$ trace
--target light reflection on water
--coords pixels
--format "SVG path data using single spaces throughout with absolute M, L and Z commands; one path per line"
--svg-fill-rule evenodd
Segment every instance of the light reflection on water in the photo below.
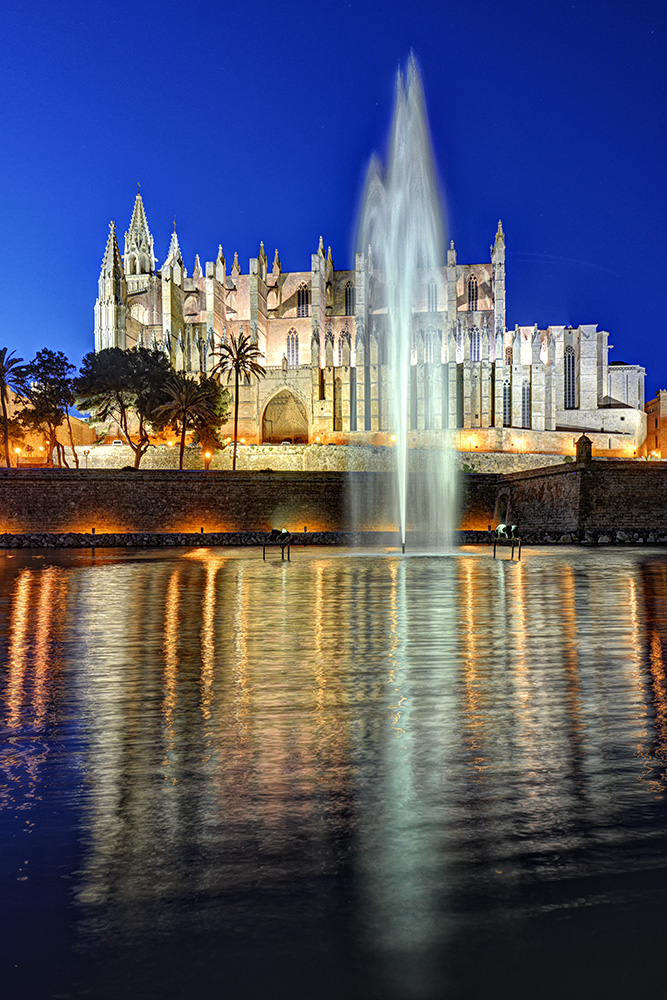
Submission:
M 443 558 L 348 556 L 315 550 L 294 552 L 291 564 L 231 549 L 193 552 L 3 558 L 0 567 L 0 650 L 2 655 L 0 821 L 10 847 L 3 866 L 3 898 L 16 926 L 6 945 L 26 997 L 33 995 L 179 997 L 237 986 L 250 996 L 306 990 L 319 997 L 467 997 L 492 987 L 500 997 L 538 980 L 545 996 L 544 967 L 562 947 L 580 970 L 569 995 L 585 995 L 589 974 L 607 975 L 612 997 L 620 944 L 631 933 L 650 941 L 651 916 L 667 903 L 665 783 L 667 779 L 667 558 L 656 552 L 527 551 L 521 563 L 490 559 L 479 550 Z M 45 973 L 31 969 L 25 938 L 47 949 L 46 915 L 60 927 Z M 647 960 L 633 974 L 654 975 Z

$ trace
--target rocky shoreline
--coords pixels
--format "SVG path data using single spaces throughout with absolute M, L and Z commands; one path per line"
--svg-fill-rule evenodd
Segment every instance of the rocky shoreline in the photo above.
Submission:
M 32 533 L 0 534 L 0 549 L 79 549 L 201 547 L 255 547 L 264 546 L 280 549 L 280 542 L 270 542 L 268 532 L 261 531 L 245 532 L 193 532 L 61 533 Z M 522 545 L 582 545 L 586 546 L 607 545 L 667 545 L 667 529 L 660 531 L 629 532 L 607 530 L 566 533 L 539 531 L 522 536 Z M 338 546 L 355 548 L 398 547 L 397 532 L 361 532 L 330 531 L 291 534 L 290 541 L 291 546 Z M 458 544 L 490 544 L 491 537 L 488 531 L 457 531 Z

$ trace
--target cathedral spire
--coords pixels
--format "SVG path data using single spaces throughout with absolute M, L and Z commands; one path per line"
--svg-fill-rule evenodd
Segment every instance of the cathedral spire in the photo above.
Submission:
M 155 270 L 155 259 L 153 239 L 148 226 L 143 202 L 139 188 L 135 201 L 129 228 L 125 235 L 124 262 L 126 274 L 130 275 L 153 274 Z
M 174 227 L 171 238 L 168 254 L 163 266 L 163 267 L 170 266 L 177 264 L 183 267 L 183 261 L 175 226 L 175 220 L 174 222 Z
M 495 238 L 495 246 L 502 244 L 503 246 L 505 242 L 505 238 L 502 226 L 502 222 L 499 218 L 497 232 Z
M 116 236 L 115 221 L 109 222 L 109 233 L 102 264 L 100 277 L 117 279 L 123 276 L 123 266 Z

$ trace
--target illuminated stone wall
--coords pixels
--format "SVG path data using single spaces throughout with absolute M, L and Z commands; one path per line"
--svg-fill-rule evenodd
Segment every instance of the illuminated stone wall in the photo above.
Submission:
M 341 530 L 391 530 L 396 524 L 392 506 L 392 478 L 388 473 L 286 472 L 239 472 L 87 470 L 0 470 L 0 532 L 84 532 L 95 528 L 96 532 L 169 532 L 259 530 L 285 526 L 294 531 Z M 497 477 L 493 475 L 463 476 L 463 527 L 487 526 L 495 498 Z

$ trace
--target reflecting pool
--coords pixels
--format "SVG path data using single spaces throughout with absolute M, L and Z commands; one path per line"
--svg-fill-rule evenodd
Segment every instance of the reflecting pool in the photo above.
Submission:
M 522 561 L 492 560 L 482 548 L 442 557 L 355 554 L 294 548 L 290 564 L 252 549 L 0 555 L 0 829 L 2 837 L 0 910 L 4 995 L 19 998 L 339 998 L 616 997 L 664 995 L 664 915 L 667 908 L 667 555 L 655 550 L 524 549 Z

